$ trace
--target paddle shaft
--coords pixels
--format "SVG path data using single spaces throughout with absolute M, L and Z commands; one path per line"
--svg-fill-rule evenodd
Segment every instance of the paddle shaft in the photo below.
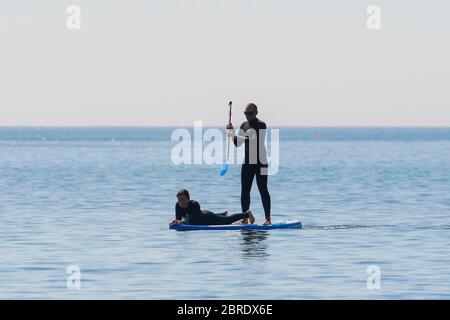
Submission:
M 229 112 L 229 120 L 227 128 L 231 128 L 232 126 L 231 120 L 232 114 L 232 103 L 230 100 L 229 107 L 230 107 Z M 229 154 L 230 147 L 231 141 L 231 137 L 228 137 L 228 141 L 227 156 L 227 160 L 228 162 Z

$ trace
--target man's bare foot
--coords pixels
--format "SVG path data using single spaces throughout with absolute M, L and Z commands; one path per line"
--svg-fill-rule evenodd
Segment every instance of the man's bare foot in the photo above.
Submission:
M 249 210 L 246 212 L 249 216 L 248 221 L 249 219 L 250 224 L 254 224 L 255 222 L 255 218 L 251 211 Z
M 243 220 L 239 223 L 244 224 L 248 224 L 248 218 L 246 218 L 242 219 Z
M 264 225 L 271 225 L 271 223 L 272 225 L 271 220 L 266 219 L 263 224 Z

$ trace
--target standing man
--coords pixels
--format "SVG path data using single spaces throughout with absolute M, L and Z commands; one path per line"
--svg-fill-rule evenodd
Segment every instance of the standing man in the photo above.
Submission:
M 265 214 L 265 218 L 264 225 L 271 225 L 271 219 L 270 213 L 271 205 L 271 201 L 267 186 L 268 178 L 268 165 L 266 149 L 264 143 L 267 129 L 266 124 L 257 118 L 258 110 L 255 104 L 249 102 L 244 112 L 247 120 L 241 124 L 238 135 L 236 135 L 232 126 L 227 128 L 227 135 L 233 138 L 234 145 L 238 147 L 245 143 L 245 159 L 241 171 L 241 204 L 242 212 L 249 210 L 250 204 L 250 193 L 254 177 L 256 176 L 257 185 L 260 193 Z M 242 224 L 248 224 L 248 219 L 243 219 Z

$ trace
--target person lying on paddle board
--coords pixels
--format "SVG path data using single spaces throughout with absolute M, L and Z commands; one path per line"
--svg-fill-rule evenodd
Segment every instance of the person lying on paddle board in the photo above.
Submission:
M 249 211 L 242 213 L 228 215 L 228 210 L 220 214 L 216 214 L 207 210 L 201 210 L 198 202 L 194 200 L 190 200 L 190 196 L 188 190 L 182 189 L 177 194 L 177 201 L 175 208 L 176 218 L 169 225 L 178 224 L 205 225 L 227 225 L 243 219 L 248 219 L 252 225 L 256 221 L 251 211 Z

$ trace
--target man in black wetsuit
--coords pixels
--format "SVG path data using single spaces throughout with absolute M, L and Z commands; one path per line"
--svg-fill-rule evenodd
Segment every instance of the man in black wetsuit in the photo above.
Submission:
M 250 209 L 250 193 L 254 177 L 256 176 L 257 185 L 260 193 L 265 214 L 265 220 L 264 225 L 271 225 L 271 219 L 270 213 L 271 207 L 271 201 L 267 186 L 268 178 L 268 165 L 266 149 L 264 144 L 267 129 L 266 124 L 257 118 L 258 110 L 255 104 L 249 102 L 244 112 L 247 120 L 241 124 L 238 135 L 235 135 L 233 127 L 227 127 L 227 132 L 228 136 L 233 137 L 234 145 L 238 147 L 245 143 L 245 159 L 241 169 L 241 205 L 243 213 Z M 242 223 L 248 223 L 248 219 L 243 219 Z
M 252 213 L 248 210 L 244 213 L 234 214 L 228 215 L 227 211 L 218 215 L 208 210 L 201 210 L 198 202 L 194 200 L 190 200 L 190 196 L 188 191 L 182 188 L 177 194 L 177 201 L 175 208 L 176 218 L 170 224 L 182 224 L 182 223 L 194 225 L 227 225 L 243 219 L 249 219 L 251 224 L 254 224 L 255 219 Z

